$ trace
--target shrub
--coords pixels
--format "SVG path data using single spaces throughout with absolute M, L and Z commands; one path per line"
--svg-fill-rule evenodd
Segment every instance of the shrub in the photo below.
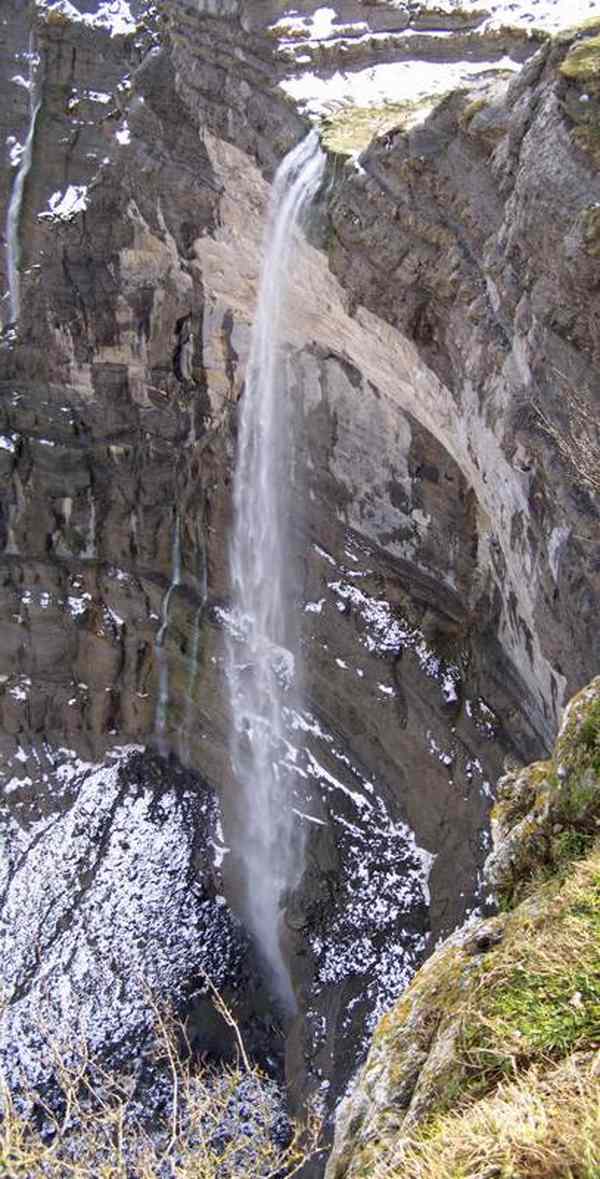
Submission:
M 69 1050 L 68 1056 L 53 1049 L 56 1090 L 51 1103 L 45 1095 L 29 1090 L 15 1098 L 5 1082 L 0 1081 L 0 1100 L 3 1115 L 0 1127 L 0 1175 L 5 1179 L 249 1179 L 291 1179 L 317 1149 L 318 1125 L 313 1117 L 307 1126 L 292 1125 L 286 1115 L 278 1086 L 249 1061 L 237 1032 L 240 1049 L 237 1065 L 199 1068 L 192 1060 L 183 1029 L 156 1009 L 156 1054 L 165 1066 L 163 1114 L 148 1117 L 133 1075 L 113 1076 L 91 1057 L 84 1044 Z M 224 1004 L 220 1010 L 232 1018 Z

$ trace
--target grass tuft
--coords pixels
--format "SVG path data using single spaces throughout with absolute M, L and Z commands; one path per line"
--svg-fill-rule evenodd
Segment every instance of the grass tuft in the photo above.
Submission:
M 557 1066 L 537 1065 L 515 1081 L 501 1083 L 496 1093 L 467 1111 L 446 1116 L 419 1136 L 397 1142 L 387 1158 L 373 1172 L 372 1179 L 536 1179 L 597 1179 L 600 1174 L 600 1079 L 597 1056 L 575 1055 Z

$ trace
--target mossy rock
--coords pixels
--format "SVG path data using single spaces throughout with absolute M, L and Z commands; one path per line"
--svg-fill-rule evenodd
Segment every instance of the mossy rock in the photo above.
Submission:
M 500 779 L 497 790 L 496 801 L 492 809 L 492 821 L 502 830 L 508 830 L 518 821 L 524 817 L 534 802 L 540 790 L 553 774 L 552 762 L 547 761 L 539 761 L 519 771 L 511 772 Z
M 500 783 L 498 800 L 492 813 L 492 830 L 494 849 L 486 863 L 486 875 L 503 909 L 510 908 L 526 895 L 537 881 L 566 868 L 568 864 L 586 853 L 600 829 L 600 676 L 572 699 L 567 708 L 551 762 L 533 764 L 518 775 L 510 775 Z
M 467 128 L 474 116 L 484 110 L 489 104 L 487 99 L 481 97 L 472 101 L 467 105 L 462 114 L 459 121 L 460 125 L 463 129 Z
M 556 744 L 554 761 L 563 768 L 567 774 L 579 773 L 587 769 L 593 769 L 600 777 L 600 676 L 570 700 Z M 600 219 L 596 222 L 600 229 Z M 600 214 L 600 210 L 595 211 Z
M 394 103 L 388 103 L 366 107 L 356 106 L 343 107 L 323 121 L 321 136 L 323 144 L 327 150 L 335 154 L 348 157 L 358 154 L 365 149 L 374 138 L 379 138 L 390 132 L 404 132 L 424 120 L 446 95 L 440 95 Z
M 600 205 L 594 205 L 585 210 L 583 217 L 583 232 L 587 253 L 594 257 L 600 257 Z M 598 136 L 598 148 L 600 153 L 600 130 Z
M 359 1179 L 377 1161 L 384 1175 L 404 1177 L 403 1169 L 384 1169 L 400 1151 L 437 1136 L 444 1121 L 489 1099 L 503 1083 L 515 1083 L 533 1067 L 560 1062 L 574 1053 L 592 1053 L 600 1043 L 600 846 L 574 866 L 568 879 L 554 879 L 542 885 L 510 914 L 478 924 L 446 942 L 421 969 L 398 1005 L 380 1022 L 366 1066 L 347 1107 L 345 1144 L 341 1124 L 326 1179 Z
M 366 1065 L 354 1091 L 344 1104 L 326 1179 L 352 1179 L 373 1174 L 374 1160 L 388 1179 L 444 1179 L 471 1179 L 489 1172 L 475 1169 L 408 1171 L 393 1161 L 412 1151 L 429 1158 L 427 1142 L 444 1142 L 443 1133 L 457 1118 L 464 1127 L 495 1103 L 506 1085 L 525 1102 L 535 1070 L 551 1068 L 569 1072 L 571 1058 L 586 1059 L 600 1048 L 600 676 L 572 700 L 565 713 L 553 758 L 508 775 L 501 780 L 494 821 L 496 846 L 485 870 L 498 880 L 505 912 L 493 920 L 465 928 L 446 942 L 420 970 L 398 1004 L 380 1021 Z M 497 1176 L 570 1175 L 574 1179 L 596 1179 L 600 1171 L 582 1167 L 590 1152 L 584 1135 L 585 1155 L 575 1146 L 571 1171 L 510 1168 L 493 1172 Z M 600 1070 L 596 1082 L 596 1111 L 600 1110 Z M 600 1114 L 595 1120 L 600 1144 Z
M 566 57 L 559 68 L 562 75 L 568 79 L 580 82 L 592 82 L 600 80 L 600 35 L 588 37 L 575 43 L 570 49 Z

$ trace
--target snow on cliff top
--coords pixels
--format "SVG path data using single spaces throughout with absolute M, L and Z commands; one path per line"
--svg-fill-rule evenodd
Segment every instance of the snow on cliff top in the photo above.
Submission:
M 490 70 L 515 70 L 519 68 L 509 58 L 493 63 L 437 63 L 417 61 L 382 63 L 352 72 L 337 71 L 329 78 L 322 78 L 313 72 L 285 79 L 281 84 L 283 89 L 311 115 L 324 114 L 339 106 L 353 105 L 362 107 L 398 103 L 442 94 L 451 89 L 470 83 Z
M 131 34 L 136 30 L 137 24 L 127 0 L 107 0 L 99 5 L 97 12 L 93 14 L 81 12 L 70 0 L 36 0 L 36 8 L 62 16 L 68 21 L 81 23 L 96 29 L 104 28 L 109 30 L 112 36 Z
M 488 3 L 473 3 L 471 8 L 463 4 L 463 0 L 438 0 L 430 5 L 423 4 L 421 8 L 424 14 L 428 9 L 450 16 L 459 13 L 467 18 L 472 10 L 474 24 L 477 17 L 484 17 L 477 26 L 480 32 L 508 26 L 521 28 L 542 29 L 554 33 L 600 13 L 599 0 L 492 0 Z M 367 20 L 348 20 L 331 6 L 322 6 L 312 13 L 303 15 L 296 7 L 289 7 L 271 27 L 274 31 L 281 30 L 285 36 L 314 42 L 349 35 L 355 37 L 370 33 L 370 27 Z M 399 7 L 390 1 L 386 6 L 393 10 Z
M 452 61 L 419 61 L 417 48 L 415 58 L 346 68 L 333 71 L 314 66 L 314 46 L 321 44 L 330 51 L 339 46 L 339 56 L 342 61 L 347 47 L 369 42 L 372 46 L 390 39 L 390 57 L 395 56 L 393 41 L 422 36 L 438 39 L 453 38 L 452 28 L 426 29 L 418 22 L 403 29 L 380 31 L 371 28 L 367 19 L 349 20 L 344 16 L 342 3 L 340 12 L 332 6 L 322 6 L 310 14 L 303 14 L 292 6 L 270 27 L 291 64 L 290 75 L 281 82 L 282 88 L 311 115 L 318 116 L 345 105 L 370 106 L 403 102 L 442 94 L 458 86 L 470 83 L 487 70 L 496 69 L 517 71 L 519 64 L 507 57 L 495 62 Z M 471 28 L 480 35 L 508 26 L 525 30 L 544 30 L 552 33 L 600 13 L 600 0 L 499 0 L 488 4 L 473 5 Z M 463 7 L 462 0 L 442 0 L 434 6 L 437 13 L 468 15 L 470 10 Z M 390 10 L 398 7 L 390 2 Z

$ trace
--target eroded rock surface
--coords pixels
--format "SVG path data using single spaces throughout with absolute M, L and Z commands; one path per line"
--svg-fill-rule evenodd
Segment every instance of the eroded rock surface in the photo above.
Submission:
M 594 207 L 600 195 L 592 140 L 597 100 L 593 82 L 563 68 L 575 41 L 497 32 L 479 18 L 438 20 L 418 6 L 348 5 L 324 31 L 311 4 L 303 8 L 297 37 L 284 4 L 96 4 L 16 4 L 5 26 L 12 71 L 23 73 L 33 51 L 40 107 L 21 213 L 21 317 L 3 336 L 1 425 L 2 675 L 0 713 L 8 751 L 63 747 L 96 766 L 65 799 L 61 824 L 71 824 L 95 774 L 122 775 L 106 751 L 131 742 L 170 752 L 218 792 L 225 831 L 224 891 L 235 909 L 240 826 L 229 762 L 224 630 L 231 625 L 227 556 L 237 400 L 243 389 L 269 179 L 282 156 L 309 125 L 285 79 L 358 72 L 407 59 L 435 62 L 493 65 L 472 93 L 451 94 L 419 128 L 386 132 L 356 162 L 331 159 L 330 177 L 298 269 L 287 340 L 296 403 L 295 542 L 304 576 L 297 590 L 307 672 L 305 709 L 286 718 L 298 789 L 293 803 L 308 834 L 306 874 L 286 910 L 288 954 L 301 1012 L 289 1039 L 288 1070 L 298 1099 L 318 1092 L 330 1107 L 347 1083 L 375 1017 L 398 996 L 425 952 L 481 901 L 492 789 L 506 757 L 523 762 L 547 752 L 565 695 L 597 666 L 597 485 L 588 459 L 595 446 L 597 299 Z M 201 901 L 176 893 L 190 933 L 177 942 L 182 971 L 158 970 L 166 995 L 176 999 L 203 947 Z M 6 133 L 24 143 L 29 103 L 24 85 L 7 82 Z M 195 777 L 184 790 L 191 815 L 208 795 Z M 541 46 L 511 85 L 497 70 L 506 52 L 513 70 Z M 182 803 L 167 791 L 173 841 L 177 844 Z M 114 834 L 137 821 L 126 790 Z M 79 944 L 77 919 L 68 918 L 70 943 Z M 4 792 L 7 815 L 17 798 Z

